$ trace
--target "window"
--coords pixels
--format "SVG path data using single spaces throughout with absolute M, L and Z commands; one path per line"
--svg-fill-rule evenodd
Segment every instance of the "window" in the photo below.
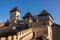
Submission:
M 35 38 L 35 32 L 33 32 L 33 38 Z
M 45 22 L 43 22 L 43 25 L 45 25 Z

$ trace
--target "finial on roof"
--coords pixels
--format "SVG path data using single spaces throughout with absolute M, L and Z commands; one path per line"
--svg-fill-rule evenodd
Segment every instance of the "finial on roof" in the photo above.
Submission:
M 30 13 L 30 10 L 28 10 L 28 13 Z
M 30 11 L 28 10 L 24 17 L 23 16 L 23 20 L 25 18 L 32 17 L 32 15 Z
M 42 10 L 45 12 L 46 12 L 46 10 Z
M 17 7 L 12 8 L 17 10 L 19 8 Z

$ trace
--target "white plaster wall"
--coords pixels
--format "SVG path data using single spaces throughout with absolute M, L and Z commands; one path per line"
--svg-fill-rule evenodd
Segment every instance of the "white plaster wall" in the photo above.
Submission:
M 8 36 L 8 40 L 12 40 L 12 36 Z
M 18 34 L 18 40 L 30 40 L 32 38 L 33 34 L 31 27 L 30 29 L 25 30 L 24 29 L 25 33 L 22 33 L 22 30 L 20 34 L 20 32 L 16 33 Z
M 2 37 L 1 40 L 6 40 L 6 38 L 4 37 Z
M 46 37 L 50 40 L 52 40 L 52 31 L 51 26 L 47 25 L 48 29 L 48 37 Z
M 20 12 L 16 11 L 11 13 L 10 14 L 10 20 L 12 23 L 15 19 L 15 23 L 17 19 L 17 16 L 19 16 L 18 19 L 20 19 Z
M 16 37 L 18 36 L 14 35 L 13 38 L 13 40 L 14 40 L 18 39 Z
M 20 40 L 31 40 L 31 39 L 33 35 L 32 33 L 31 33 L 27 35 Z

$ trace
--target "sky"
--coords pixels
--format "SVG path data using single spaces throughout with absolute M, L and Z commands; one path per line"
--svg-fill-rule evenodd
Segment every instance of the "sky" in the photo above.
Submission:
M 10 10 L 17 6 L 21 12 L 20 19 L 22 19 L 22 18 L 26 13 L 27 11 L 28 13 L 28 9 L 30 11 L 32 15 L 39 15 L 37 14 L 41 13 L 41 11 L 45 10 L 49 13 L 51 14 L 54 19 L 55 23 L 60 24 L 59 20 L 60 22 L 60 0 L 0 0 L 0 23 L 4 23 L 6 20 L 10 18 Z

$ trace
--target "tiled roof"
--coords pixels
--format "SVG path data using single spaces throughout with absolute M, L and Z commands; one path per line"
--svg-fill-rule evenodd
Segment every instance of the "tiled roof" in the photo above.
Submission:
M 25 30 L 29 28 L 28 24 L 22 24 L 16 28 L 20 31 Z
M 56 26 L 60 27 L 60 25 L 55 23 L 53 23 L 52 26 L 56 25 Z
M 0 31 L 0 37 L 8 36 L 13 35 L 17 35 L 15 34 L 19 31 L 17 30 L 3 30 L 5 31 Z
M 23 19 L 26 18 L 33 17 L 31 13 L 29 12 L 27 12 L 23 18 Z
M 21 11 L 17 8 L 19 7 L 17 7 L 13 8 L 10 12 L 19 11 L 19 12 Z
M 15 27 L 17 28 L 15 29 L 12 28 L 16 26 L 5 26 L 0 27 L 0 37 L 4 37 L 14 35 L 16 35 L 17 32 L 28 29 L 29 28 L 28 24 L 24 25 L 26 24 L 22 24 L 18 26 Z
M 50 15 L 47 11 L 43 10 L 38 16 Z
M 12 35 L 17 35 L 15 34 L 19 31 L 12 28 L 15 26 L 4 26 L 4 25 L 0 27 L 0 37 L 2 37 Z
M 48 11 L 43 10 L 38 16 L 39 18 L 39 16 L 43 16 L 50 15 L 53 20 L 54 20 L 50 13 L 46 12 Z
M 0 27 L 0 32 L 2 30 L 6 30 L 7 28 L 7 27 L 3 25 L 3 26 Z

